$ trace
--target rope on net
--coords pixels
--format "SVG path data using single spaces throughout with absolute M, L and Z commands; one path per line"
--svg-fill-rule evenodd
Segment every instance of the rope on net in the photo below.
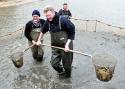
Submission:
M 82 21 L 86 22 L 86 31 L 87 29 L 87 22 L 92 21 L 96 22 L 95 23 L 95 30 L 96 32 L 97 24 L 98 23 L 104 24 L 110 27 L 114 27 L 120 29 L 125 29 L 124 27 L 114 26 L 110 24 L 108 24 L 102 21 L 96 20 L 87 20 L 75 18 L 71 17 L 71 19 L 75 20 Z M 0 36 L 0 38 L 1 38 L 12 35 L 20 31 L 21 30 L 22 30 L 22 34 L 20 35 L 24 35 L 23 34 L 24 29 L 23 31 L 24 27 L 23 25 L 23 27 L 18 30 L 17 30 L 13 32 L 11 32 L 2 36 Z
M 97 22 L 100 23 L 105 24 L 105 25 L 117 28 L 121 29 L 125 29 L 124 27 L 114 26 L 110 24 L 108 24 L 102 21 L 96 20 L 87 20 L 75 18 L 72 17 L 71 19 L 75 20 L 86 21 L 86 22 L 91 21 L 96 21 L 97 24 Z

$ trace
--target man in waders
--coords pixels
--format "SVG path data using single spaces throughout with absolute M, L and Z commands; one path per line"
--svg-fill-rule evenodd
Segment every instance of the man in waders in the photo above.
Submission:
M 68 8 L 68 4 L 66 3 L 63 4 L 63 9 L 60 9 L 59 11 L 59 15 L 60 15 L 64 16 L 68 18 L 72 17 L 72 15 L 69 9 Z
M 33 19 L 28 22 L 25 27 L 25 33 L 24 31 L 25 36 L 28 40 L 29 45 L 35 44 L 34 45 L 31 49 L 33 57 L 36 61 L 42 61 L 43 59 L 43 53 L 44 55 L 43 47 L 41 46 L 37 46 L 36 42 L 37 42 L 39 36 L 42 28 L 45 21 L 44 19 L 40 19 L 40 14 L 38 10 L 34 10 L 32 13 L 32 15 Z M 44 40 L 40 40 L 41 42 Z
M 71 67 L 73 59 L 73 53 L 68 51 L 70 50 L 68 49 L 73 49 L 73 44 L 72 40 L 74 40 L 75 32 L 75 27 L 73 23 L 68 19 L 64 17 L 58 16 L 60 15 L 56 12 L 54 10 L 52 7 L 49 6 L 44 9 L 44 13 L 47 18 L 47 20 L 46 20 L 38 40 L 37 43 L 38 44 L 40 45 L 41 44 L 40 40 L 42 39 L 44 34 L 48 31 L 50 32 L 51 36 L 51 45 L 54 46 L 63 47 L 64 49 L 65 50 L 55 49 L 57 48 L 52 48 L 52 53 L 51 60 L 50 62 L 53 68 L 58 72 L 59 76 L 59 77 L 70 78 L 71 76 Z

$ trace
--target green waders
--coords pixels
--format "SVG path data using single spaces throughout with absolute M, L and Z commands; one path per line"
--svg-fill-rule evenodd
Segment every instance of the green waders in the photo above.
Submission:
M 59 73 L 63 72 L 64 71 L 65 71 L 66 77 L 70 77 L 71 75 L 71 67 L 73 59 L 73 53 L 71 52 L 66 52 L 62 50 L 54 48 L 52 48 L 52 53 L 51 62 L 50 62 L 53 68 Z M 59 32 L 55 32 L 57 33 L 50 32 L 51 36 L 51 45 L 55 46 L 62 47 L 64 48 L 67 41 L 67 33 L 65 31 L 61 31 Z M 73 42 L 71 41 L 70 45 L 69 43 L 69 48 L 73 50 Z M 62 66 L 61 64 L 62 61 Z
M 38 46 L 36 45 L 31 48 L 31 49 L 34 60 L 35 59 L 38 61 L 42 61 L 43 59 L 44 51 L 43 50 L 43 46 Z M 34 30 L 33 28 L 30 34 L 30 35 L 34 41 L 37 41 L 40 33 L 40 28 L 35 28 Z M 33 44 L 30 40 L 29 43 L 29 45 L 32 45 Z M 40 41 L 43 42 L 43 40 Z

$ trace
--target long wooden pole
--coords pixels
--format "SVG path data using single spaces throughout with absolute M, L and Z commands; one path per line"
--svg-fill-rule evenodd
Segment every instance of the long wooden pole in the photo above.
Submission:
M 85 53 L 74 50 L 69 50 L 69 52 L 71 52 L 83 55 L 85 56 L 92 57 L 92 55 Z M 55 48 L 59 49 L 64 50 L 64 48 L 55 46 L 51 46 L 46 44 L 42 44 L 43 46 L 52 47 L 50 48 Z

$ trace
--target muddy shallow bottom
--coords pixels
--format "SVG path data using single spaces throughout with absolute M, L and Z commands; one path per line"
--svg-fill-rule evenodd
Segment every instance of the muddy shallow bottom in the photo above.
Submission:
M 91 54 L 105 52 L 111 54 L 115 56 L 118 62 L 118 63 L 114 72 L 113 78 L 108 82 L 103 82 L 98 80 L 96 77 L 95 69 L 92 62 L 92 58 L 77 54 L 74 54 L 74 58 L 72 70 L 72 78 L 70 79 L 60 79 L 56 73 L 52 68 L 49 62 L 50 62 L 51 56 L 51 49 L 47 47 L 43 48 L 45 49 L 44 61 L 41 63 L 35 62 L 31 55 L 31 51 L 29 49 L 24 55 L 24 66 L 19 69 L 15 68 L 10 58 L 9 57 L 12 53 L 17 52 L 26 48 L 27 46 L 27 40 L 23 37 L 24 38 L 17 37 L 17 38 L 7 42 L 0 44 L 1 51 L 0 52 L 0 80 L 0 89 L 5 89 L 3 88 L 10 89 L 124 89 L 125 87 L 124 82 L 125 84 L 125 80 L 124 76 L 125 74 L 123 71 L 125 67 L 125 60 L 124 62 L 125 56 L 124 57 L 125 51 L 125 38 L 114 34 L 113 33 L 95 32 L 91 32 L 77 31 L 76 34 L 76 38 L 74 42 L 74 49 L 83 52 Z M 45 37 L 44 43 L 49 44 L 50 44 L 49 37 L 48 33 Z

